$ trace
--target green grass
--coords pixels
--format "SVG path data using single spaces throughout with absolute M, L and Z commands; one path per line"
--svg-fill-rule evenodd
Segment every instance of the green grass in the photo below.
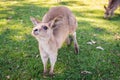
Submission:
M 58 3 L 55 2 L 55 0 L 43 0 L 45 1 L 39 0 L 1 0 L 0 3 L 0 80 L 8 80 L 6 79 L 15 80 L 68 80 L 120 80 L 120 40 L 116 39 L 116 35 L 120 36 L 120 13 L 119 9 L 115 11 L 115 15 L 111 20 L 107 20 L 103 19 L 104 11 L 103 5 L 107 5 L 107 0 L 62 0 L 62 2 Z M 39 54 L 38 46 L 37 42 L 35 38 L 31 36 L 31 33 L 33 26 L 29 18 L 31 16 L 33 16 L 37 18 L 42 19 L 43 15 L 47 12 L 50 7 L 55 6 L 59 6 L 57 5 L 62 5 L 66 6 L 72 10 L 72 11 L 75 15 L 78 21 L 77 37 L 80 48 L 80 53 L 77 55 L 74 54 L 73 46 L 69 47 L 68 48 L 65 44 L 59 51 L 59 53 L 57 62 L 55 66 L 55 75 L 53 78 L 49 77 L 44 78 L 42 75 L 43 67 Z M 90 45 L 86 44 L 91 40 L 97 41 L 96 42 L 96 44 Z M 97 45 L 98 46 L 104 47 L 104 51 L 96 49 Z M 87 71 L 92 72 L 90 73 L 84 73 L 82 72 Z

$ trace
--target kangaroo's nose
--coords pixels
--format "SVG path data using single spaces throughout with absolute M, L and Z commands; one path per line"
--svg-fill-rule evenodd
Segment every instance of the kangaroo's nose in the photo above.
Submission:
M 38 31 L 38 29 L 35 29 L 34 32 Z
M 39 29 L 34 29 L 33 32 L 34 35 L 38 35 L 39 33 Z

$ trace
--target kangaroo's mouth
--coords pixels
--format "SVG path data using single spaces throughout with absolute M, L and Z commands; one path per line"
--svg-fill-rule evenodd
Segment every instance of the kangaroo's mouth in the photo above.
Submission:
M 36 31 L 32 33 L 35 35 L 38 35 L 39 33 L 40 32 Z
M 37 31 L 32 31 L 32 35 L 35 36 L 39 35 L 39 32 Z

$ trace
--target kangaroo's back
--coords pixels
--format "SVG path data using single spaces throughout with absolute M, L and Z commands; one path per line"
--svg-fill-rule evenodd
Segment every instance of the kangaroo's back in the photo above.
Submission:
M 70 16 L 72 16 L 72 12 L 66 7 L 62 6 L 57 6 L 59 7 L 53 7 L 50 9 L 49 10 L 45 15 L 43 18 L 42 22 L 49 22 L 49 21 L 54 19 L 54 18 L 59 16 L 66 17 L 66 18 Z
M 108 4 L 108 8 L 112 9 L 113 8 L 119 6 L 120 6 L 120 0 L 110 0 Z
M 59 21 L 59 23 L 56 23 L 56 26 L 60 26 L 61 25 L 62 28 L 62 24 L 63 25 L 68 25 L 69 29 L 70 34 L 71 33 L 74 32 L 77 26 L 77 23 L 75 17 L 71 11 L 66 7 L 62 6 L 57 6 L 59 7 L 53 7 L 47 12 L 43 18 L 42 22 L 48 22 L 52 20 L 57 17 L 62 17 Z M 63 27 L 67 27 L 65 26 L 63 26 Z M 62 23 L 60 23 L 60 22 L 61 22 Z
M 59 7 L 53 7 L 47 12 L 43 18 L 42 22 L 46 22 L 46 23 L 52 20 L 57 17 L 58 17 L 58 19 L 54 24 L 55 28 L 56 27 L 53 31 L 53 34 L 55 38 L 59 44 L 58 44 L 60 48 L 62 45 L 62 44 L 68 36 L 69 34 L 73 34 L 75 31 L 77 27 L 77 23 L 75 18 L 71 11 L 66 7 L 62 6 L 57 6 Z

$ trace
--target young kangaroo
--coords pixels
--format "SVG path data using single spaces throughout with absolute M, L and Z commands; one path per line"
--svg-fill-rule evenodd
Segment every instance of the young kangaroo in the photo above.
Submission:
M 104 18 L 108 19 L 109 18 L 113 16 L 114 15 L 114 11 L 120 6 L 120 0 L 109 0 L 108 7 L 104 6 L 105 10 Z
M 70 10 L 67 7 L 61 6 L 57 7 L 52 7 L 44 16 L 41 22 L 38 20 L 32 17 L 31 18 L 32 23 L 34 24 L 34 28 L 33 29 L 32 34 L 37 40 L 39 44 L 39 48 L 41 57 L 43 63 L 44 69 L 43 73 L 46 74 L 47 70 L 47 62 L 49 58 L 50 60 L 50 62 L 51 66 L 49 74 L 51 75 L 55 74 L 53 72 L 55 63 L 57 59 L 58 51 L 58 49 L 62 47 L 63 42 L 67 41 L 68 44 L 70 44 L 69 34 L 70 35 L 71 35 L 73 39 L 74 43 L 75 52 L 78 53 L 79 53 L 79 49 L 76 37 L 76 31 L 75 33 L 77 26 L 77 22 L 74 16 Z

